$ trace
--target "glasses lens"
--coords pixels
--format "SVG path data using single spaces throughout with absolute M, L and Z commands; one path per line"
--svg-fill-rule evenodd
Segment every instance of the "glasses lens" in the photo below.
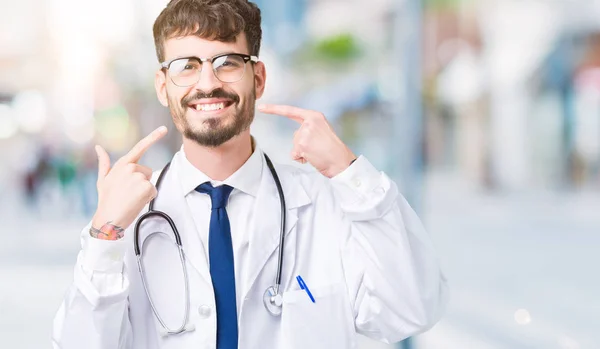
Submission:
M 245 69 L 245 62 L 243 58 L 237 55 L 227 55 L 216 58 L 213 62 L 213 68 L 215 72 L 217 78 L 223 82 L 236 82 L 242 79 Z
M 200 75 L 201 69 L 201 62 L 195 59 L 189 58 L 183 58 L 172 61 L 169 67 L 169 74 L 172 80 L 176 85 L 181 86 L 190 86 L 196 83 Z

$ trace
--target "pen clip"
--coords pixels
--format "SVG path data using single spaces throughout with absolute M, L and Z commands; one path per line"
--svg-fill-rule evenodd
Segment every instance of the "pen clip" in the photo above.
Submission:
M 297 281 L 302 290 L 304 290 L 307 294 L 312 302 L 315 303 L 315 300 L 312 294 L 308 288 L 304 281 L 300 275 L 299 274 L 296 278 Z

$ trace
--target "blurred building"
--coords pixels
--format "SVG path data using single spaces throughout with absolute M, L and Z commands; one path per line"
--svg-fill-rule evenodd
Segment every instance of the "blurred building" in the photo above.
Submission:
M 432 232 L 448 262 L 455 300 L 449 316 L 454 327 L 443 327 L 435 348 L 447 348 L 451 339 L 465 348 L 513 348 L 526 347 L 591 348 L 597 306 L 592 288 L 578 285 L 595 285 L 589 266 L 596 265 L 594 246 L 597 198 L 600 182 L 600 0 L 545 1 L 539 0 L 424 0 L 418 26 L 405 20 L 411 0 L 256 0 L 263 13 L 263 47 L 260 58 L 268 65 L 268 82 L 263 101 L 290 104 L 323 112 L 346 143 L 398 180 L 412 204 L 426 188 L 435 207 L 422 206 Z M 11 275 L 13 266 L 29 282 L 39 280 L 22 273 L 14 260 L 24 261 L 45 276 L 48 265 L 63 263 L 69 278 L 77 242 L 64 232 L 64 221 L 87 220 L 95 206 L 96 160 L 92 145 L 101 143 L 115 159 L 144 135 L 163 123 L 172 127 L 169 111 L 157 102 L 153 85 L 154 73 L 158 67 L 151 27 L 168 0 L 108 0 L 97 2 L 70 0 L 0 0 L 0 164 L 1 220 L 14 223 L 19 234 L 4 235 L 8 268 L 0 264 L 0 275 Z M 286 162 L 290 136 L 298 125 L 283 118 L 256 117 L 254 131 L 262 145 L 277 160 Z M 143 160 L 156 169 L 163 165 L 180 144 L 178 132 L 172 132 Z M 528 311 L 506 311 L 526 298 L 529 291 L 538 309 L 532 324 Z M 12 318 L 0 323 L 11 325 L 1 332 L 22 340 L 16 329 L 20 322 Z M 28 315 L 21 322 L 29 324 L 34 307 L 12 304 L 14 312 Z M 64 240 L 52 240 L 42 233 L 53 221 Z M 20 256 L 15 246 L 37 244 L 38 252 Z M 413 167 L 417 175 L 406 179 L 399 167 Z M 420 40 L 421 48 L 404 44 L 414 37 Z M 422 85 L 409 79 L 422 73 Z M 34 287 L 40 306 L 47 303 Z M 488 336 L 474 346 L 477 336 Z M 37 263 L 28 260 L 35 253 Z

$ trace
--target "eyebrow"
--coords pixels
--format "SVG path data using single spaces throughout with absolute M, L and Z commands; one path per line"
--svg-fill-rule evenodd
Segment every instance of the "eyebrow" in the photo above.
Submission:
M 244 54 L 245 56 L 245 53 L 236 52 L 232 51 L 224 51 L 226 52 L 219 53 L 214 55 L 208 58 L 218 57 L 219 56 L 231 54 Z M 165 61 L 172 61 L 177 59 L 186 58 L 196 58 L 200 59 L 200 57 L 196 55 L 183 55 Z

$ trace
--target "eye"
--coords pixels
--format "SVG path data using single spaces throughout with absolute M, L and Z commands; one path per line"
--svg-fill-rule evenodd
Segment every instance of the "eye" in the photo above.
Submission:
M 213 63 L 214 66 L 221 69 L 239 69 L 239 68 L 243 67 L 244 63 L 243 58 L 240 57 L 235 55 L 225 55 L 227 56 L 222 56 L 216 59 Z

